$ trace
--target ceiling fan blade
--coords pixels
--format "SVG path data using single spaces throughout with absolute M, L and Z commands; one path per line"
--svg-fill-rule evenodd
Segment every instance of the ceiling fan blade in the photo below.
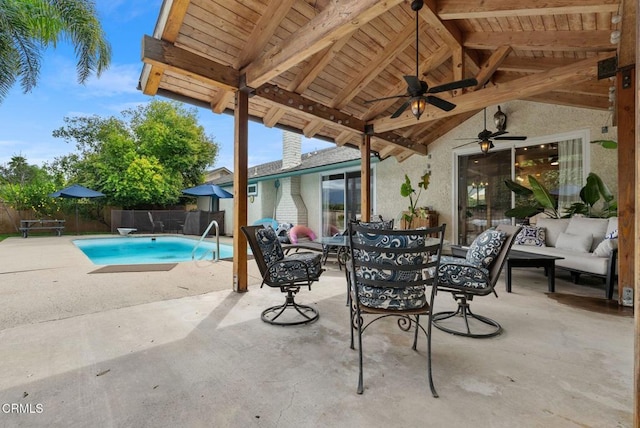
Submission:
M 411 76 L 407 75 L 403 77 L 407 83 L 409 88 L 409 92 L 412 94 L 416 94 L 416 95 L 422 92 L 422 85 L 420 81 L 417 76 Z
M 506 136 L 504 137 L 497 137 L 493 139 L 498 140 L 510 140 L 523 141 L 527 139 L 527 137 L 525 136 Z
M 407 101 L 401 105 L 398 109 L 391 117 L 392 118 L 396 118 L 400 116 L 406 109 L 409 106 L 410 102 L 411 101 Z
M 408 97 L 410 95 L 404 94 L 400 95 L 397 95 L 379 98 L 374 99 L 370 100 L 365 100 L 364 103 L 371 103 L 386 100 L 396 98 Z
M 506 131 L 496 131 L 488 136 L 488 138 L 493 138 L 501 135 L 509 133 Z
M 430 88 L 427 92 L 430 93 L 435 93 L 463 88 L 471 86 L 476 86 L 478 83 L 475 78 L 468 78 L 470 79 L 465 79 L 444 84 Z
M 426 98 L 427 102 L 445 111 L 450 111 L 456 107 L 456 105 L 445 100 L 434 96 L 427 96 Z

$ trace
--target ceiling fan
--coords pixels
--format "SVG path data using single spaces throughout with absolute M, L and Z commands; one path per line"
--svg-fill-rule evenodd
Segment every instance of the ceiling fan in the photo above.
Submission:
M 523 141 L 528 138 L 525 136 L 501 136 L 508 133 L 504 128 L 495 132 L 492 132 L 487 129 L 486 114 L 486 106 L 483 110 L 484 114 L 484 129 L 478 134 L 477 138 L 463 138 L 466 139 L 472 139 L 479 144 L 482 152 L 486 154 L 489 150 L 495 147 L 491 140 L 506 140 Z M 502 123 L 506 123 L 506 116 Z
M 419 79 L 419 10 L 421 10 L 424 4 L 423 0 L 412 0 L 411 7 L 416 14 L 416 75 L 403 76 L 408 86 L 407 91 L 408 93 L 363 101 L 367 103 L 375 102 L 389 99 L 406 97 L 410 98 L 402 104 L 390 118 L 397 118 L 410 106 L 413 114 L 418 120 L 424 111 L 427 103 L 435 106 L 445 111 L 450 111 L 457 106 L 446 100 L 430 94 L 454 90 L 477 85 L 477 80 L 472 78 L 456 81 L 429 88 L 426 82 Z

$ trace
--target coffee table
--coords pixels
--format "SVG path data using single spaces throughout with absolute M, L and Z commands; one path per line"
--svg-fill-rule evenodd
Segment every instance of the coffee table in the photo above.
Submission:
M 540 254 L 524 251 L 514 250 L 510 250 L 506 262 L 506 291 L 511 293 L 512 283 L 512 268 L 529 267 L 543 267 L 548 280 L 548 292 L 555 292 L 555 261 L 564 258 L 562 257 Z

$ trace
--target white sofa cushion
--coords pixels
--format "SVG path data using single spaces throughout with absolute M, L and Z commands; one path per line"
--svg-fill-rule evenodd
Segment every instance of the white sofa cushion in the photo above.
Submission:
M 543 247 L 519 245 L 513 245 L 512 249 L 517 250 L 558 257 L 563 258 L 556 260 L 556 266 L 569 269 L 573 269 L 600 275 L 606 275 L 608 266 L 608 257 L 598 257 L 590 253 L 581 253 L 569 250 L 564 250 L 552 247 Z
M 593 255 L 599 257 L 609 257 L 613 251 L 618 248 L 618 239 L 605 239 L 599 244 L 593 252 Z
M 577 217 L 572 217 L 565 232 L 574 235 L 591 235 L 592 239 L 591 248 L 587 251 L 593 251 L 604 239 L 607 229 L 609 223 L 608 219 L 599 218 Z
M 547 218 L 540 218 L 537 220 L 536 227 L 545 227 L 545 234 L 546 246 L 555 247 L 558 236 L 567 229 L 570 219 L 566 218 L 557 219 Z
M 581 253 L 589 253 L 590 251 L 593 240 L 593 236 L 590 234 L 584 234 L 580 235 L 563 232 L 559 236 L 556 243 L 556 248 L 560 249 L 573 251 Z

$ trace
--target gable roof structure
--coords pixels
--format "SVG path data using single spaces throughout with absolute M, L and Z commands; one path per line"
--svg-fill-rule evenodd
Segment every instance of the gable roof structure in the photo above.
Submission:
M 294 167 L 285 169 L 282 168 L 282 160 L 278 160 L 248 168 L 248 179 L 249 183 L 254 183 L 260 181 L 312 173 L 360 165 L 361 156 L 359 150 L 349 147 L 333 147 L 302 154 L 300 163 Z M 210 181 L 211 184 L 225 185 L 229 185 L 233 183 L 233 174 Z
M 611 17 L 621 14 L 621 0 L 552 0 L 547 2 L 496 0 L 477 2 L 454 0 L 426 1 L 419 13 L 418 76 L 431 87 L 458 79 L 474 77 L 479 81 L 477 87 L 437 94 L 458 106 L 449 113 L 430 105 L 418 121 L 408 110 L 395 119 L 389 118 L 404 100 L 395 98 L 369 104 L 364 101 L 406 93 L 407 85 L 403 76 L 416 74 L 415 15 L 408 0 L 284 0 L 276 1 L 164 0 L 153 36 L 144 36 L 142 55 L 144 63 L 139 86 L 148 95 L 160 95 L 205 107 L 216 113 L 233 112 L 235 91 L 249 91 L 249 116 L 265 125 L 294 129 L 306 136 L 326 139 L 342 144 L 360 145 L 363 133 L 371 136 L 371 148 L 383 158 L 394 156 L 401 161 L 414 154 L 427 154 L 429 144 L 486 106 L 518 99 L 604 110 L 609 107 L 609 79 L 598 80 L 598 62 L 615 56 L 619 46 L 611 43 L 611 33 L 622 26 Z M 624 31 L 620 43 L 632 44 L 635 53 L 635 38 L 626 37 Z

